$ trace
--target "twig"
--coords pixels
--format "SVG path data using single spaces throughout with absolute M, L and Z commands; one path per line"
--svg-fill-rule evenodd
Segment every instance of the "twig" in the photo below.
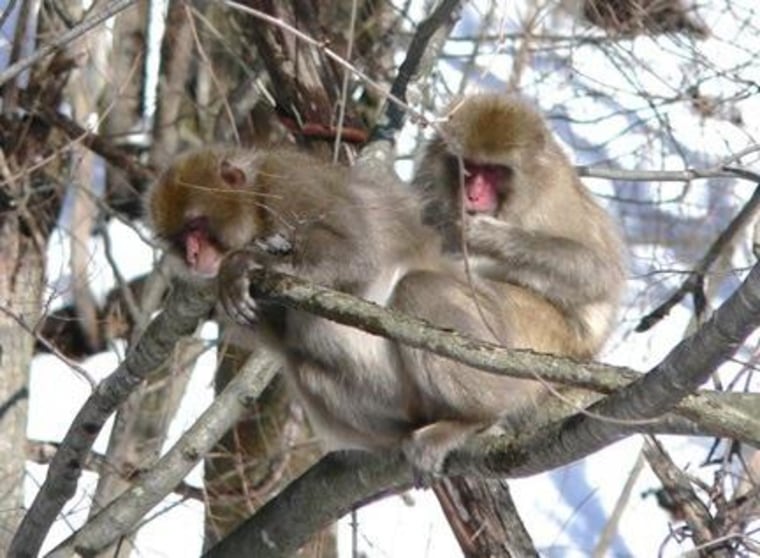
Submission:
M 750 223 L 755 216 L 760 206 L 760 185 L 758 185 L 749 201 L 745 204 L 736 216 L 719 235 L 682 284 L 668 299 L 641 319 L 634 331 L 639 332 L 647 331 L 666 316 L 687 294 L 691 293 L 698 297 L 706 274 L 728 245 L 732 243 L 740 232 Z M 732 174 L 739 174 L 739 169 L 733 169 Z M 757 180 L 759 178 L 753 175 L 753 179 Z
M 401 99 L 392 94 L 381 84 L 360 70 L 328 47 L 323 43 L 306 34 L 284 21 L 261 11 L 230 0 L 225 0 L 225 4 L 273 25 L 282 29 L 292 34 L 302 40 L 307 44 L 317 49 L 330 59 L 356 76 L 369 86 L 384 95 L 391 101 L 396 104 L 403 106 L 405 110 L 412 112 L 423 121 L 425 120 L 423 115 L 415 111 L 410 107 Z
M 106 8 L 97 14 L 83 21 L 58 37 L 48 44 L 42 47 L 26 58 L 13 64 L 0 73 L 0 87 L 8 81 L 43 58 L 53 53 L 105 21 L 134 4 L 138 0 L 113 0 Z
M 205 412 L 168 452 L 149 470 L 142 473 L 133 485 L 91 519 L 79 530 L 69 537 L 49 554 L 49 558 L 70 556 L 74 551 L 86 555 L 95 554 L 108 547 L 120 537 L 127 533 L 175 487 L 237 421 L 246 409 L 249 402 L 255 400 L 269 383 L 279 368 L 279 362 L 268 353 L 262 352 L 248 362 L 215 399 Z
M 34 463 L 41 465 L 49 465 L 60 448 L 60 443 L 55 442 L 32 440 L 27 440 L 26 451 L 26 459 Z M 99 474 L 112 468 L 105 455 L 91 451 L 84 462 L 82 467 L 90 471 Z M 173 490 L 174 493 L 186 498 L 202 502 L 204 501 L 204 497 L 203 490 L 181 481 Z M 132 480 L 139 479 L 142 474 L 140 468 L 133 471 L 125 471 L 121 473 L 123 478 Z
M 4 305 L 0 305 L 0 313 L 4 314 L 13 320 L 25 331 L 34 337 L 34 339 L 64 364 L 69 367 L 86 381 L 89 385 L 91 389 L 95 389 L 96 385 L 95 381 L 89 372 L 70 359 L 60 351 L 47 339 L 38 333 L 35 328 L 30 327 L 21 316 L 14 313 Z
M 87 131 L 76 122 L 58 112 L 52 107 L 36 105 L 26 107 L 48 124 L 60 129 L 73 141 L 80 142 L 97 154 L 135 179 L 148 182 L 155 179 L 156 173 L 150 168 L 139 163 L 129 153 L 110 142 L 99 134 Z
M 335 138 L 333 146 L 333 163 L 338 163 L 339 159 L 341 143 L 348 99 L 348 92 L 350 73 L 346 70 L 343 75 L 339 100 L 339 112 L 335 128 L 336 128 Z M 345 58 L 350 63 L 353 53 L 358 6 L 358 0 L 351 0 L 351 9 L 349 22 L 348 39 Z
M 691 486 L 689 480 L 673 462 L 662 446 L 654 439 L 646 439 L 643 451 L 650 466 L 673 501 L 677 511 L 683 518 L 690 529 L 695 544 L 710 549 L 709 556 L 722 557 L 728 558 L 734 555 L 729 546 L 719 543 L 728 541 L 716 541 L 720 534 L 715 529 L 715 523 L 706 505 L 699 499 Z
M 384 117 L 379 119 L 371 134 L 371 140 L 379 140 L 393 141 L 396 133 L 402 128 L 407 107 L 406 94 L 409 83 L 417 72 L 433 36 L 446 24 L 445 35 L 448 35 L 448 31 L 453 25 L 457 17 L 453 14 L 461 5 L 461 0 L 442 0 L 428 18 L 422 21 L 416 29 L 404 60 L 400 66 L 396 77 L 391 87 L 389 98 L 401 102 L 391 102 L 386 105 Z
M 194 331 L 200 318 L 208 314 L 213 304 L 214 294 L 211 289 L 188 285 L 179 285 L 171 295 L 165 310 L 151 323 L 145 334 L 115 371 L 101 383 L 79 411 L 62 442 L 59 451 L 53 459 L 44 482 L 13 538 L 9 552 L 11 556 L 24 558 L 36 556 L 47 532 L 65 503 L 74 494 L 83 463 L 90 451 L 97 435 L 108 418 L 127 398 L 149 373 L 165 361 L 179 338 Z

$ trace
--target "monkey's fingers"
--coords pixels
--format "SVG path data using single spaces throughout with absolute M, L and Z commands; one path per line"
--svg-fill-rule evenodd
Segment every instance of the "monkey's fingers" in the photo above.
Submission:
M 258 306 L 255 300 L 248 293 L 246 288 L 245 290 L 239 289 L 235 289 L 235 293 L 229 293 L 221 299 L 222 305 L 225 311 L 236 323 L 244 325 L 251 325 L 255 324 L 259 321 L 258 312 Z
M 223 261 L 219 276 L 220 296 L 220 301 L 226 313 L 237 323 L 245 325 L 256 324 L 259 320 L 259 309 L 256 300 L 251 296 L 249 275 L 251 271 L 260 267 L 250 251 L 238 251 L 230 254 Z

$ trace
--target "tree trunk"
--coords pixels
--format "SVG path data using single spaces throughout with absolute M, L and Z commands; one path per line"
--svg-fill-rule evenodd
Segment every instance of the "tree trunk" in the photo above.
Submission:
M 12 536 L 23 514 L 23 480 L 24 476 L 28 398 L 28 376 L 34 345 L 34 337 L 30 330 L 38 321 L 40 314 L 44 267 L 43 255 L 38 244 L 25 232 L 18 213 L 11 212 L 0 215 L 0 302 L 3 310 L 0 314 L 0 432 L 0 475 L 4 487 L 0 494 L 3 510 L 0 516 L 0 554 L 5 555 Z M 22 327 L 18 321 L 30 328 Z

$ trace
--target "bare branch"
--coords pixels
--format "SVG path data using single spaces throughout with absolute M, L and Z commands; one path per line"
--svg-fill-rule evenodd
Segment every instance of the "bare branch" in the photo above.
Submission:
M 634 331 L 641 332 L 649 329 L 662 319 L 689 293 L 697 295 L 697 291 L 701 289 L 705 276 L 711 267 L 723 252 L 725 248 L 735 241 L 736 237 L 752 222 L 757 213 L 760 206 L 760 185 L 755 190 L 751 198 L 742 208 L 736 216 L 719 235 L 679 288 L 664 302 L 641 319 Z
M 113 0 L 107 7 L 97 14 L 83 21 L 36 51 L 28 57 L 13 64 L 0 73 L 0 87 L 8 81 L 40 60 L 53 53 L 130 6 L 136 2 L 136 0 Z
M 74 142 L 80 142 L 107 161 L 125 172 L 135 179 L 147 182 L 154 180 L 157 175 L 152 169 L 141 164 L 127 152 L 115 145 L 99 134 L 88 131 L 70 118 L 61 114 L 54 108 L 36 104 L 26 107 L 48 124 L 60 129 Z
M 364 452 L 337 452 L 326 456 L 284 490 L 278 497 L 271 500 L 253 516 L 210 550 L 205 556 L 209 558 L 228 558 L 240 556 L 255 556 L 259 558 L 286 558 L 303 545 L 313 533 L 354 508 L 378 497 L 380 492 L 388 492 L 410 487 L 412 480 L 411 468 L 401 454 L 377 455 Z
M 719 538 L 715 523 L 709 509 L 698 497 L 692 487 L 688 478 L 675 464 L 665 450 L 656 440 L 646 440 L 643 452 L 652 470 L 659 479 L 678 513 L 682 515 L 690 529 L 695 543 L 701 547 L 710 548 L 709 557 L 728 558 L 735 555 L 729 545 L 730 541 L 722 540 L 714 541 Z
M 45 480 L 15 535 L 10 548 L 10 555 L 24 557 L 36 556 L 48 530 L 65 503 L 74 493 L 85 460 L 96 437 L 107 419 L 151 371 L 163 363 L 170 354 L 178 339 L 193 332 L 200 318 L 208 314 L 213 304 L 214 294 L 211 289 L 178 283 L 170 297 L 165 309 L 150 325 L 141 339 L 116 370 L 102 382 L 86 402 L 75 418 L 50 466 Z
M 42 465 L 49 465 L 60 447 L 60 443 L 56 442 L 33 440 L 28 440 L 26 447 L 26 459 L 34 463 Z M 112 468 L 112 464 L 108 460 L 105 455 L 91 451 L 83 464 L 83 468 L 96 474 L 100 474 Z M 202 489 L 191 485 L 181 481 L 173 490 L 174 493 L 185 498 L 200 501 L 204 501 L 204 495 Z M 128 476 L 124 476 L 125 481 L 129 479 L 134 480 L 140 477 L 142 471 L 139 469 L 130 472 Z
M 436 34 L 442 38 L 447 36 L 458 18 L 458 13 L 462 2 L 458 0 L 442 0 L 428 17 L 417 26 L 404 60 L 400 66 L 390 91 L 390 100 L 396 99 L 401 102 L 387 102 L 384 113 L 371 133 L 371 141 L 380 139 L 389 141 L 393 141 L 396 133 L 401 130 L 406 112 L 406 94 L 409 83 L 418 71 L 423 58 L 428 54 L 428 46 Z M 440 40 L 434 43 L 434 49 L 438 50 Z
M 49 558 L 70 556 L 74 551 L 87 555 L 102 551 L 126 533 L 168 494 L 212 448 L 225 433 L 237 422 L 251 402 L 255 401 L 274 376 L 281 364 L 270 354 L 262 352 L 247 363 L 178 442 L 148 471 L 141 475 L 137 482 L 99 512 L 78 531 L 68 538 L 49 554 Z

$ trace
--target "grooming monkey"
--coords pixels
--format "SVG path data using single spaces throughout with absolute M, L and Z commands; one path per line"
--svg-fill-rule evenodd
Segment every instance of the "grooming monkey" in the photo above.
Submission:
M 413 463 L 423 469 L 437 469 L 450 448 L 471 431 L 531 405 L 541 386 L 534 382 L 497 376 L 296 310 L 270 308 L 250 296 L 247 272 L 259 265 L 287 273 L 427 319 L 439 326 L 456 329 L 482 339 L 491 339 L 491 328 L 509 342 L 516 333 L 509 321 L 511 310 L 503 305 L 510 298 L 478 279 L 473 286 L 441 253 L 437 232 L 421 223 L 417 195 L 390 177 L 367 176 L 358 170 L 329 165 L 292 149 L 247 150 L 216 147 L 200 149 L 178 158 L 149 191 L 146 206 L 152 228 L 184 272 L 197 277 L 216 277 L 223 306 L 233 318 L 263 331 L 288 358 L 287 375 L 316 428 L 332 448 L 385 448 L 403 446 Z M 472 301 L 477 295 L 488 324 L 487 328 Z
M 611 221 L 587 191 L 538 112 L 520 100 L 503 94 L 484 93 L 469 96 L 451 106 L 448 121 L 442 125 L 442 131 L 426 148 L 414 181 L 424 198 L 424 220 L 440 231 L 449 254 L 461 255 L 463 238 L 472 272 L 476 276 L 497 283 L 506 303 L 512 336 L 507 345 L 587 359 L 597 353 L 609 333 L 624 279 L 621 239 Z

